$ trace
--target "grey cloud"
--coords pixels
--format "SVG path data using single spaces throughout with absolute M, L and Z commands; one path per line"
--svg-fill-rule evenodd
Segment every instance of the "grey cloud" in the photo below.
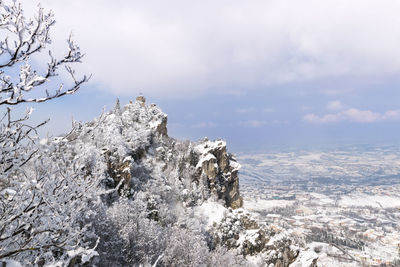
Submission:
M 87 57 L 82 70 L 94 74 L 93 81 L 114 92 L 128 95 L 141 91 L 146 94 L 179 97 L 206 93 L 216 88 L 227 93 L 241 92 L 231 88 L 250 88 L 327 77 L 335 77 L 343 75 L 385 75 L 400 71 L 400 18 L 398 14 L 400 2 L 392 0 L 375 1 L 369 0 L 338 0 L 316 1 L 309 0 L 235 1 L 138 1 L 72 0 L 66 1 L 42 0 L 43 6 L 55 10 L 57 22 L 57 31 L 53 33 L 54 39 L 64 40 L 72 28 Z M 33 5 L 37 1 L 28 1 L 26 5 Z

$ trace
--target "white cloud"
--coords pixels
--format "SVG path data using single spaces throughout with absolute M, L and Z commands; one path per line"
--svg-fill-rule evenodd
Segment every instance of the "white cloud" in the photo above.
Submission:
M 265 126 L 269 126 L 274 127 L 278 126 L 287 125 L 289 122 L 285 120 L 268 120 L 270 121 L 261 120 L 253 119 L 255 120 L 251 120 L 243 121 L 239 122 L 239 125 L 245 127 L 255 128 L 259 128 Z
M 371 123 L 379 121 L 390 120 L 400 120 L 400 110 L 390 110 L 383 113 L 374 112 L 369 110 L 360 110 L 355 108 L 351 108 L 337 113 L 322 115 L 324 116 L 319 116 L 312 113 L 303 116 L 303 120 L 309 123 L 319 124 L 338 123 L 336 122 L 347 121 L 361 123 Z
M 343 104 L 339 101 L 332 101 L 328 103 L 326 108 L 329 110 L 339 110 L 344 108 Z
M 396 120 L 400 120 L 400 110 L 388 110 L 390 111 L 386 111 L 383 116 L 384 119 Z
M 383 119 L 381 115 L 381 114 L 367 110 L 360 110 L 353 108 L 351 108 L 340 113 L 344 118 L 345 119 L 356 122 L 367 123 L 378 121 Z
M 141 91 L 146 94 L 183 97 L 188 95 L 201 94 L 215 90 L 224 90 L 228 93 L 237 92 L 235 88 L 249 88 L 271 84 L 345 75 L 356 75 L 363 77 L 391 74 L 400 71 L 400 17 L 398 13 L 400 2 L 396 0 L 332 0 L 320 1 L 310 0 L 292 1 L 288 0 L 220 1 L 185 1 L 181 0 L 161 1 L 142 1 L 70 0 L 66 1 L 42 0 L 43 6 L 55 10 L 58 28 L 52 35 L 55 40 L 64 40 L 72 29 L 83 50 L 87 53 L 83 70 L 94 74 L 93 81 L 113 92 L 130 95 Z M 25 1 L 25 6 L 35 5 L 36 1 Z

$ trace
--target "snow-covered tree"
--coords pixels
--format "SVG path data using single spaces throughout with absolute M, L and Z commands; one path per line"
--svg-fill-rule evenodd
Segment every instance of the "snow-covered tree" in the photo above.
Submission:
M 51 43 L 50 32 L 55 23 L 54 16 L 51 11 L 47 12 L 39 6 L 34 18 L 26 18 L 22 4 L 18 1 L 0 1 L 0 132 L 0 188 L 7 182 L 5 176 L 14 169 L 22 166 L 36 153 L 35 149 L 27 151 L 27 143 L 34 141 L 36 129 L 46 122 L 33 126 L 28 124 L 27 121 L 32 113 L 32 109 L 28 109 L 25 116 L 13 118 L 10 106 L 13 106 L 28 102 L 43 102 L 66 95 L 75 93 L 83 83 L 87 82 L 90 77 L 85 76 L 77 78 L 75 72 L 71 67 L 72 63 L 80 62 L 83 55 L 71 35 L 67 41 L 68 49 L 63 57 L 57 59 L 47 47 Z M 65 89 L 63 84 L 57 85 L 51 84 L 57 88 L 50 89 L 50 79 L 60 74 L 60 68 L 65 68 L 72 78 L 72 85 Z M 47 53 L 49 58 L 48 63 L 42 64 L 43 58 Z M 31 59 L 36 56 L 36 60 Z
M 10 181 L 10 174 L 14 171 L 24 166 L 34 155 L 38 151 L 32 145 L 35 140 L 36 129 L 45 123 L 46 121 L 35 126 L 28 125 L 27 122 L 32 112 L 32 108 L 27 110 L 25 116 L 18 118 L 13 118 L 11 109 L 7 108 L 0 120 L 0 189 L 7 187 Z
M 67 41 L 67 52 L 60 58 L 55 58 L 47 46 L 51 43 L 50 32 L 55 22 L 53 13 L 39 7 L 33 18 L 25 17 L 23 6 L 19 1 L 0 1 L 0 114 L 0 186 L 0 261 L 11 257 L 27 264 L 35 263 L 40 265 L 58 261 L 69 262 L 78 258 L 83 262 L 96 253 L 81 241 L 86 228 L 81 222 L 84 209 L 89 207 L 89 203 L 97 201 L 97 179 L 89 179 L 89 174 L 97 174 L 96 170 L 100 168 L 99 174 L 103 172 L 100 165 L 87 167 L 88 158 L 84 152 L 76 159 L 63 138 L 53 140 L 38 144 L 36 129 L 47 122 L 30 126 L 29 119 L 33 109 L 29 108 L 23 116 L 13 114 L 11 106 L 19 106 L 23 103 L 38 103 L 75 93 L 90 77 L 77 77 L 70 65 L 81 61 L 83 55 L 71 35 Z M 63 67 L 71 77 L 71 85 L 66 89 L 63 84 L 57 85 L 51 82 L 51 78 L 58 76 Z M 42 65 L 43 59 L 46 54 L 49 59 Z
M 87 252 L 89 247 L 83 240 L 87 232 L 87 225 L 83 224 L 85 214 L 96 205 L 98 200 L 97 196 L 102 192 L 98 190 L 98 180 L 87 174 L 89 173 L 99 176 L 105 171 L 101 161 L 92 166 L 88 167 L 89 157 L 93 156 L 88 148 L 78 157 L 74 157 L 69 143 L 64 138 L 57 138 L 52 141 L 46 142 L 30 161 L 21 169 L 13 173 L 12 178 L 7 188 L 3 190 L 0 199 L 0 259 L 11 257 L 27 264 L 32 263 L 53 263 L 58 261 L 67 262 L 77 256 L 76 251 Z
M 0 32 L 2 33 L 0 39 L 0 105 L 16 105 L 25 102 L 42 102 L 76 92 L 82 84 L 88 81 L 88 77 L 77 78 L 74 71 L 69 64 L 73 63 L 80 62 L 83 56 L 79 48 L 71 36 L 67 39 L 68 49 L 63 57 L 58 59 L 54 57 L 52 52 L 48 49 L 49 59 L 43 71 L 32 67 L 31 57 L 43 52 L 45 52 L 47 46 L 51 43 L 50 32 L 55 23 L 53 12 L 45 12 L 40 6 L 34 18 L 26 18 L 20 1 L 0 1 Z M 69 88 L 63 88 L 63 85 L 58 86 L 55 90 L 51 91 L 47 88 L 43 88 L 42 94 L 35 93 L 33 97 L 28 97 L 27 93 L 39 88 L 47 83 L 50 78 L 59 75 L 59 67 L 65 67 L 66 71 L 70 74 L 73 80 L 73 85 Z M 15 68 L 19 68 L 19 73 L 15 75 Z

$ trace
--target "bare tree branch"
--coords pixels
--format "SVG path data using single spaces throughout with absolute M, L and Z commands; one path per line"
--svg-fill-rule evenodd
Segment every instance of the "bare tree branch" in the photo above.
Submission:
M 38 70 L 32 68 L 30 62 L 30 56 L 40 54 L 51 42 L 49 35 L 50 31 L 55 24 L 54 15 L 51 11 L 45 12 L 43 8 L 39 8 L 34 19 L 26 19 L 21 4 L 17 1 L 13 1 L 13 3 L 8 5 L 2 1 L 0 3 L 0 29 L 10 33 L 0 41 L 0 105 L 16 105 L 21 103 L 34 102 L 38 103 L 43 102 L 66 95 L 75 93 L 83 83 L 89 82 L 90 76 L 85 76 L 76 79 L 75 72 L 69 64 L 81 62 L 84 55 L 73 39 L 71 34 L 67 40 L 67 51 L 63 57 L 59 59 L 54 58 L 50 49 L 48 52 L 50 59 L 46 66 L 46 70 L 40 75 Z M 60 66 L 64 66 L 71 77 L 73 83 L 70 88 L 66 89 L 61 85 L 51 93 L 46 89 L 42 88 L 44 96 L 31 98 L 27 98 L 24 94 L 42 86 L 49 82 L 51 77 L 59 76 L 58 70 Z M 13 79 L 9 72 L 16 68 L 20 68 L 19 75 L 19 79 Z

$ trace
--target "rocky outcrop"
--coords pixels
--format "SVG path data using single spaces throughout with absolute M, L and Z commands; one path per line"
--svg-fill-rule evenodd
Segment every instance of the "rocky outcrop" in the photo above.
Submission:
M 291 245 L 291 240 L 286 236 L 275 232 L 275 230 L 264 225 L 260 225 L 252 218 L 250 214 L 241 209 L 234 210 L 230 209 L 220 223 L 214 225 L 210 232 L 212 233 L 213 246 L 216 247 L 220 245 L 236 250 L 246 257 L 250 256 L 259 258 L 260 265 L 265 266 L 286 267 L 295 261 L 299 253 L 299 249 Z
M 206 180 L 211 191 L 219 199 L 223 199 L 227 207 L 238 208 L 242 206 L 242 199 L 239 190 L 239 182 L 238 173 L 240 166 L 232 155 L 227 153 L 226 148 L 226 142 L 221 140 L 211 142 L 206 139 L 203 142 L 196 146 L 194 150 L 198 155 L 199 160 L 195 168 L 199 170 L 204 180 Z
M 179 141 L 168 136 L 167 123 L 167 116 L 154 104 L 147 105 L 144 96 L 137 96 L 136 101 L 131 102 L 121 109 L 118 100 L 113 111 L 104 114 L 94 121 L 88 123 L 83 127 L 76 127 L 75 132 L 70 134 L 70 138 L 84 138 L 102 151 L 107 167 L 107 172 L 113 183 L 107 183 L 116 186 L 121 182 L 129 188 L 135 189 L 139 188 L 150 179 L 163 179 L 167 184 L 172 185 L 182 191 L 182 199 L 186 206 L 197 205 L 211 197 L 217 200 L 222 200 L 227 207 L 238 208 L 242 206 L 242 200 L 240 196 L 238 171 L 240 167 L 233 156 L 227 152 L 226 142 L 222 140 L 210 141 L 206 139 L 197 142 Z M 90 133 L 81 133 L 85 131 Z
M 124 184 L 129 185 L 131 180 L 131 169 L 132 157 L 128 156 L 124 158 L 120 158 L 115 152 L 116 151 L 105 150 L 104 153 L 105 158 L 107 162 L 107 168 L 109 176 L 114 180 L 115 184 L 119 184 L 122 181 Z

